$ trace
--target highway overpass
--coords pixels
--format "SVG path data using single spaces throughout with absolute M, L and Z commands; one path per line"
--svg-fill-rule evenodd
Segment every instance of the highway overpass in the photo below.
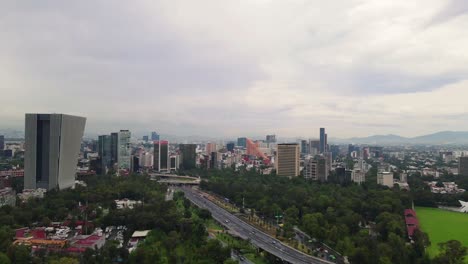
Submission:
M 149 173 L 151 180 L 158 181 L 156 182 L 165 184 L 174 185 L 180 185 L 178 186 L 185 185 L 199 185 L 201 181 L 201 179 L 197 177 L 186 176 L 182 176 L 171 174 Z

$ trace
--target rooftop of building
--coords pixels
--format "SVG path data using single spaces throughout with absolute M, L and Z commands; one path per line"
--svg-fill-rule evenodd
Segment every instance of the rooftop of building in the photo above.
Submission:
M 132 238 L 143 238 L 147 236 L 149 234 L 150 230 L 143 230 L 141 231 L 134 231 L 133 235 L 132 233 Z

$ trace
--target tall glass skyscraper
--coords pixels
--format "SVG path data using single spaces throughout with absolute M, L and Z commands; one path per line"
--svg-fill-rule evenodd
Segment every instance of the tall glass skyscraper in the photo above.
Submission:
M 102 171 L 104 175 L 107 167 L 107 169 L 112 167 L 112 163 L 111 142 L 111 136 L 109 135 L 102 135 L 98 137 L 98 153 L 100 157 L 101 161 Z
M 168 171 L 169 169 L 169 143 L 170 142 L 162 140 L 164 141 L 156 141 L 154 144 L 154 159 L 153 168 L 157 171 Z
M 243 148 L 247 147 L 247 138 L 243 137 L 239 138 L 237 140 L 237 146 L 241 147 L 245 147 Z
M 325 128 L 320 128 L 320 147 L 319 152 L 321 153 L 325 152 L 325 147 L 326 149 L 325 143 L 326 145 L 325 132 Z
M 186 170 L 195 168 L 196 166 L 196 155 L 197 157 L 196 151 L 197 145 L 195 144 L 179 144 L 179 149 L 181 157 L 181 167 Z
M 131 132 L 128 130 L 120 130 L 120 132 L 118 132 L 118 143 L 117 156 L 118 168 L 121 169 L 130 169 L 131 161 L 131 143 L 130 145 Z

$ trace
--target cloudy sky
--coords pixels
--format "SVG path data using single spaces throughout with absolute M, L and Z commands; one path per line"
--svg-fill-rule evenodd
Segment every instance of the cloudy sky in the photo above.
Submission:
M 460 0 L 215 0 L 81 1 L 31 1 L 2 0 L 0 6 L 0 128 L 24 128 L 24 112 L 53 112 L 87 116 L 87 133 L 106 133 L 113 130 L 128 128 L 138 133 L 155 130 L 165 134 L 225 136 L 276 134 L 280 136 L 318 136 L 318 127 L 327 127 L 331 137 L 345 137 L 392 133 L 411 136 L 443 130 L 468 130 L 468 2 Z

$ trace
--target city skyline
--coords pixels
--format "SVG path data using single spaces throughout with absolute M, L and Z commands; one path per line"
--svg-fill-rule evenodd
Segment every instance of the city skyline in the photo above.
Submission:
M 24 112 L 65 113 L 88 117 L 86 133 L 101 134 L 127 128 L 139 133 L 152 127 L 163 134 L 201 135 L 214 136 L 264 135 L 272 132 L 285 137 L 305 136 L 323 126 L 334 137 L 345 138 L 378 134 L 393 134 L 415 136 L 445 130 L 468 131 L 468 109 L 464 98 L 468 97 L 468 53 L 465 48 L 468 43 L 468 38 L 464 32 L 468 22 L 468 4 L 460 1 L 330 1 L 326 3 L 313 1 L 239 1 L 235 3 L 224 1 L 211 1 L 180 3 L 159 1 L 147 2 L 115 3 L 111 1 L 66 3 L 43 1 L 39 4 L 10 2 L 2 3 L 0 30 L 5 33 L 0 38 L 0 63 L 2 82 L 0 96 L 2 128 L 22 129 Z
M 318 264 L 373 263 L 426 264 L 465 263 L 468 259 L 468 227 L 468 179 L 468 18 L 468 0 L 210 0 L 62 1 L 52 0 L 28 1 L 0 0 L 0 263 L 173 263 L 240 264 L 261 263 Z

